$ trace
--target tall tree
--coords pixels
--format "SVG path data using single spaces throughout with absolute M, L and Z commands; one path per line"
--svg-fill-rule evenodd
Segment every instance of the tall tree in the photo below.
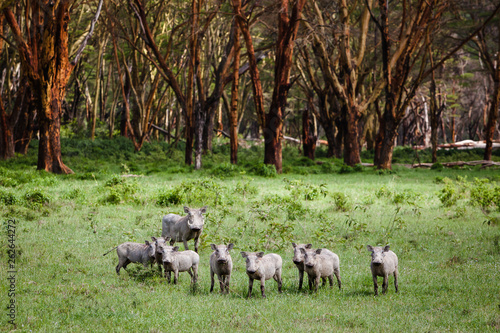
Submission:
M 234 49 L 233 72 L 233 80 L 231 90 L 231 99 L 229 115 L 229 119 L 230 127 L 229 131 L 230 135 L 230 141 L 231 151 L 230 162 L 233 164 L 237 164 L 238 142 L 238 106 L 239 84 L 239 77 L 240 55 L 240 31 L 238 26 L 235 22 L 232 29 L 234 36 Z
M 29 85 L 38 96 L 39 110 L 39 129 L 40 137 L 37 168 L 51 172 L 68 174 L 74 172 L 62 162 L 60 136 L 60 127 L 62 104 L 66 91 L 66 85 L 72 71 L 93 31 L 96 22 L 99 16 L 102 4 L 102 0 L 99 3 L 87 37 L 78 50 L 73 60 L 70 63 L 68 48 L 68 33 L 71 7 L 74 1 L 62 0 L 54 3 L 47 1 L 39 1 L 28 2 L 25 8 L 26 17 L 32 19 L 31 24 L 38 25 L 40 35 L 30 35 L 30 29 L 24 30 L 25 37 L 11 9 L 6 7 L 3 11 L 7 22 L 14 36 L 23 69 L 27 76 Z M 30 47 L 30 43 L 40 43 L 36 49 Z
M 291 87 L 290 80 L 290 73 L 293 62 L 293 53 L 295 41 L 302 15 L 302 11 L 307 0 L 296 0 L 291 9 L 291 13 L 289 14 L 289 0 L 281 0 L 278 9 L 278 35 L 276 43 L 275 56 L 274 81 L 274 88 L 269 112 L 265 116 L 264 137 L 265 143 L 264 154 L 264 164 L 274 164 L 278 173 L 282 172 L 282 135 L 283 118 L 287 100 L 288 92 Z
M 484 160 L 491 160 L 493 147 L 493 142 L 497 129 L 497 124 L 499 115 L 500 101 L 500 19 L 497 19 L 497 25 L 492 27 L 485 26 L 476 36 L 477 37 L 472 40 L 479 52 L 479 55 L 485 64 L 485 66 L 493 84 L 489 101 L 487 117 L 487 123 L 485 127 L 485 136 L 486 146 L 484 156 Z M 492 37 L 496 38 L 496 47 L 493 46 L 495 43 L 488 43 L 488 39 Z

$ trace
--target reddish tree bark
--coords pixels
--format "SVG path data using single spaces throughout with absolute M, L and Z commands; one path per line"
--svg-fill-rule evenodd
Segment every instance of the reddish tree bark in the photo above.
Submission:
M 289 0 L 281 0 L 278 11 L 278 36 L 276 44 L 276 53 L 274 77 L 274 87 L 271 104 L 269 112 L 265 115 L 264 138 L 265 142 L 264 155 L 264 164 L 274 164 L 278 173 L 282 173 L 282 135 L 283 117 L 289 90 L 291 86 L 289 81 L 295 40 L 297 35 L 299 25 L 306 0 L 297 0 L 294 4 L 291 10 L 291 17 L 288 16 L 289 4 Z
M 229 116 L 230 124 L 230 141 L 231 151 L 230 162 L 233 164 L 237 164 L 238 142 L 238 110 L 239 76 L 240 54 L 240 30 L 237 24 L 233 24 L 234 38 L 234 49 L 233 72 L 233 80 L 231 92 L 231 99 Z
M 252 39 L 248 22 L 245 15 L 242 12 L 241 0 L 232 0 L 233 11 L 236 21 L 238 24 L 243 37 L 244 38 L 247 51 L 250 73 L 252 81 L 252 85 L 257 118 L 262 129 L 266 128 L 265 127 L 266 116 L 265 118 L 263 92 L 260 77 L 260 73 L 257 66 L 257 60 L 255 53 Z
M 7 22 L 13 33 L 21 61 L 23 71 L 27 76 L 29 85 L 37 96 L 36 100 L 39 106 L 39 127 L 40 139 L 38 155 L 37 169 L 55 173 L 69 174 L 74 172 L 62 162 L 60 138 L 60 127 L 62 104 L 65 95 L 67 82 L 72 71 L 91 35 L 102 5 L 102 1 L 99 2 L 97 13 L 92 22 L 90 31 L 77 51 L 74 59 L 70 64 L 68 52 L 68 31 L 70 15 L 71 0 L 62 0 L 50 6 L 44 6 L 43 11 L 39 6 L 39 2 L 35 1 L 29 3 L 30 7 L 25 10 L 31 11 L 32 23 L 41 32 L 42 36 L 30 35 L 30 30 L 25 32 L 29 35 L 24 39 L 22 33 L 15 16 L 9 8 L 5 8 L 3 12 Z M 39 43 L 37 47 L 30 47 L 30 43 Z

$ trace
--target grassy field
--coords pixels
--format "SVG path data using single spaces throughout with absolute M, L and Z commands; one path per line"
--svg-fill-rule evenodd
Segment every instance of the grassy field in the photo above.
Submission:
M 114 147 L 84 142 L 85 148 L 75 145 L 65 148 L 65 162 L 78 173 L 68 176 L 57 176 L 33 170 L 34 155 L 0 163 L 0 213 L 2 217 L 0 264 L 1 330 L 48 332 L 56 331 L 225 332 L 314 332 L 367 332 L 498 332 L 500 328 L 500 170 L 479 168 L 419 170 L 395 166 L 393 173 L 360 167 L 349 168 L 332 159 L 321 158 L 323 165 L 312 164 L 296 156 L 285 161 L 286 175 L 275 175 L 256 161 L 261 152 L 248 149 L 238 168 L 222 163 L 228 160 L 224 152 L 208 157 L 203 171 L 196 172 L 179 164 L 180 153 L 174 150 L 165 156 L 162 146 L 149 147 L 139 155 Z M 184 204 L 194 208 L 209 205 L 200 253 L 201 262 L 198 286 L 191 287 L 187 273 L 181 273 L 179 285 L 168 285 L 156 270 L 132 264 L 117 277 L 115 270 L 118 260 L 115 251 L 103 256 L 111 248 L 126 241 L 143 242 L 161 234 L 161 217 L 167 213 L 182 213 Z M 293 263 L 291 242 L 310 242 L 315 247 L 326 247 L 339 255 L 343 289 L 321 287 L 318 292 L 298 291 L 298 273 Z M 283 257 L 283 293 L 279 295 L 273 279 L 266 282 L 266 299 L 261 299 L 258 284 L 254 284 L 253 298 L 246 299 L 248 280 L 240 251 L 276 252 Z M 391 277 L 387 295 L 374 296 L 367 245 L 389 245 L 399 258 L 400 292 L 396 295 Z M 232 255 L 234 266 L 229 295 L 220 295 L 218 284 L 211 295 L 209 269 L 210 243 L 235 243 Z M 15 296 L 9 297 L 9 247 L 15 244 Z M 9 323 L 8 306 L 13 298 L 16 306 L 15 326 Z M 16 221 L 15 238 L 8 238 L 9 218 Z

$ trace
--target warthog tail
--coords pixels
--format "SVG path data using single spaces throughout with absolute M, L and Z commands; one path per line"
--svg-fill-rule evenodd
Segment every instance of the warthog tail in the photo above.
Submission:
M 113 248 L 107 252 L 102 255 L 104 256 L 106 255 L 117 248 L 119 246 L 117 246 Z

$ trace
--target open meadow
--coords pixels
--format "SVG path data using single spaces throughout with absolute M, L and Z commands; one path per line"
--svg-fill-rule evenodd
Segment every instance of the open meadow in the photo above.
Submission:
M 500 170 L 479 168 L 445 169 L 437 165 L 432 169 L 410 169 L 396 165 L 391 173 L 364 167 L 349 168 L 336 159 L 319 158 L 323 165 L 299 157 L 295 149 L 285 150 L 284 174 L 278 175 L 260 163 L 261 150 L 248 148 L 237 167 L 227 164 L 228 157 L 223 150 L 207 157 L 202 171 L 196 171 L 182 165 L 180 151 L 164 151 L 161 145 L 150 145 L 137 155 L 122 141 L 116 140 L 113 144 L 85 141 L 80 145 L 63 144 L 63 159 L 76 173 L 66 177 L 35 171 L 36 147 L 31 148 L 31 155 L 0 163 L 0 212 L 2 219 L 0 262 L 1 281 L 0 302 L 2 308 L 0 329 L 4 331 L 183 332 L 367 332 L 499 332 L 500 325 Z M 183 214 L 183 206 L 196 207 L 208 206 L 199 254 L 200 264 L 198 285 L 191 287 L 188 273 L 181 273 L 178 285 L 168 284 L 156 269 L 132 263 L 117 276 L 115 270 L 118 260 L 115 250 L 103 257 L 103 253 L 124 242 L 142 242 L 161 235 L 161 217 L 168 213 Z M 316 294 L 305 288 L 298 292 L 298 272 L 293 262 L 292 242 L 313 244 L 313 248 L 327 248 L 340 256 L 341 289 L 322 286 Z M 258 281 L 254 283 L 253 297 L 247 300 L 248 278 L 240 251 L 259 251 L 278 253 L 283 259 L 283 293 L 278 295 L 276 282 L 271 279 L 266 282 L 266 300 L 261 297 Z M 389 245 L 399 258 L 399 293 L 395 293 L 391 276 L 387 295 L 374 296 L 368 245 Z M 218 283 L 211 295 L 209 267 L 210 244 L 231 243 L 235 245 L 231 253 L 234 265 L 229 295 L 221 295 Z M 10 297 L 9 263 L 11 244 L 15 244 L 15 296 Z M 9 304 L 15 299 L 15 327 L 9 321 Z M 15 218 L 15 238 L 7 231 Z

